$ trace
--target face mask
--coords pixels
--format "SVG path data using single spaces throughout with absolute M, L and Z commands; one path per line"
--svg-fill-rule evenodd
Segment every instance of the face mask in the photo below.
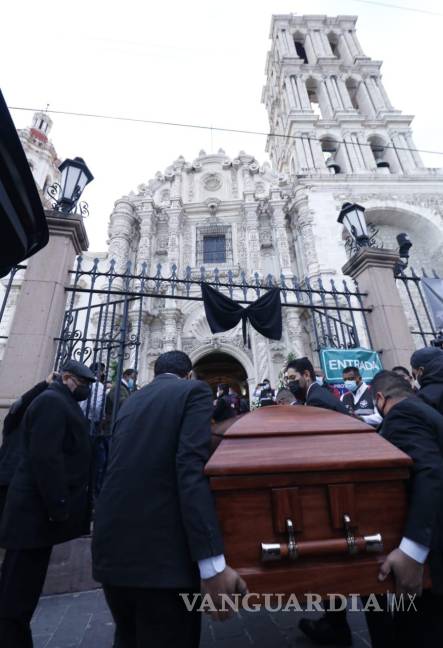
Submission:
M 417 390 L 418 390 L 422 387 L 421 386 L 418 380 L 414 378 L 412 386 Z
M 129 390 L 132 390 L 134 387 L 134 380 L 131 378 L 129 378 L 127 382 L 127 383 Z
M 302 400 L 302 402 L 305 398 L 305 391 L 303 387 L 301 387 L 300 382 L 299 380 L 292 380 L 288 382 L 288 387 L 291 392 L 296 399 L 298 400 Z
M 324 378 L 319 376 L 317 378 L 316 376 L 316 381 L 318 385 L 323 386 L 324 384 Z
M 73 395 L 76 401 L 80 402 L 88 399 L 88 398 L 90 394 L 90 385 L 85 385 L 81 384 L 77 386 L 73 392 Z
M 356 391 L 358 387 L 356 381 L 354 380 L 345 380 L 344 383 L 345 388 L 352 392 L 354 392 Z

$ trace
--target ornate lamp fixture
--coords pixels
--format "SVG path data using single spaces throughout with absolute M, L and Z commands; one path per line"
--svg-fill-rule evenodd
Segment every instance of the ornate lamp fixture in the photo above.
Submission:
M 342 206 L 337 222 L 343 225 L 349 233 L 358 248 L 370 246 L 370 238 L 368 234 L 368 230 L 364 214 L 365 208 L 359 204 L 346 202 Z
M 82 158 L 77 157 L 63 161 L 59 168 L 61 175 L 61 179 L 60 184 L 55 183 L 48 188 L 47 193 L 53 200 L 52 206 L 56 210 L 68 214 L 72 212 L 76 212 L 83 216 L 88 215 L 88 207 L 86 202 L 78 202 L 87 184 L 93 180 L 93 176 Z

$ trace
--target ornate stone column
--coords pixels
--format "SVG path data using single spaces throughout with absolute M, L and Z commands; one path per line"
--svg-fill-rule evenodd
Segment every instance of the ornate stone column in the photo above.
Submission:
M 301 99 L 300 101 L 299 93 L 297 85 L 296 76 L 295 78 L 292 74 L 289 78 L 290 83 L 292 92 L 294 99 L 294 108 L 297 110 L 302 110 Z
M 420 168 L 425 168 L 424 164 L 412 138 L 412 134 L 409 130 L 409 132 L 403 133 L 403 137 L 404 137 L 408 147 L 417 167 Z
M 359 132 L 357 135 L 357 139 L 360 146 L 360 150 L 365 164 L 366 169 L 370 171 L 374 171 L 377 169 L 375 159 L 372 153 L 370 145 L 368 143 L 367 138 L 364 133 Z
M 183 316 L 181 311 L 175 307 L 164 308 L 161 314 L 161 318 L 163 323 L 163 352 L 181 349 L 181 334 L 182 320 Z
M 137 254 L 138 270 L 140 273 L 142 264 L 145 262 L 147 263 L 147 273 L 149 274 L 151 268 L 152 250 L 152 241 L 154 233 L 155 224 L 154 220 L 155 216 L 153 197 L 146 197 L 140 205 L 139 204 L 138 212 L 140 219 L 140 237 Z
M 124 273 L 130 257 L 131 242 L 134 234 L 134 225 L 136 221 L 136 216 L 134 206 L 129 197 L 123 197 L 115 202 L 115 206 L 110 218 L 109 233 L 109 260 L 116 260 L 115 271 L 118 273 Z M 123 282 L 120 278 L 116 278 L 113 284 L 114 289 L 120 288 Z
M 289 108 L 290 110 L 298 108 L 297 107 L 296 100 L 295 100 L 293 87 L 292 86 L 292 78 L 291 76 L 287 76 L 285 81 L 285 85 L 286 95 L 288 100 Z
M 277 252 L 281 273 L 288 277 L 292 276 L 292 272 L 290 258 L 288 238 L 286 228 L 286 222 L 284 210 L 285 200 L 282 199 L 281 192 L 277 187 L 271 187 L 271 195 L 269 203 L 271 210 L 271 220 L 275 245 Z
M 283 307 L 284 325 L 286 329 L 288 344 L 288 352 L 292 352 L 298 357 L 300 357 L 308 354 L 308 350 L 305 345 L 303 328 L 301 318 L 301 309 L 293 307 Z
M 360 249 L 342 268 L 343 273 L 357 280 L 360 292 L 369 293 L 365 305 L 371 307 L 371 312 L 366 314 L 369 329 L 374 350 L 381 352 L 381 356 L 384 367 L 389 369 L 396 365 L 409 366 L 410 358 L 415 348 L 399 293 L 394 279 L 394 267 L 399 259 L 398 254 L 392 250 L 365 247 Z
M 54 366 L 57 343 L 62 327 L 66 305 L 65 287 L 70 278 L 68 272 L 73 268 L 75 256 L 88 249 L 88 240 L 82 218 L 52 211 L 46 213 L 50 237 L 47 246 L 26 261 L 27 268 L 18 299 L 0 370 L 0 418 L 3 418 L 8 408 L 20 395 L 45 378 Z
M 294 205 L 298 213 L 296 224 L 301 241 L 301 245 L 304 251 L 304 275 L 310 278 L 320 273 L 320 265 L 317 252 L 313 228 L 313 219 L 309 208 L 308 197 L 303 193 L 297 196 Z M 302 280 L 304 277 L 300 277 Z
M 350 111 L 355 111 L 349 93 L 348 89 L 345 82 L 342 77 L 337 78 L 337 83 L 339 91 L 345 110 Z
M 322 78 L 319 82 L 319 100 L 322 106 L 322 112 L 326 118 L 332 118 L 335 108 L 331 102 L 331 98 L 327 86 L 326 79 Z
M 174 263 L 178 268 L 180 261 L 180 239 L 183 217 L 183 204 L 181 198 L 177 196 L 171 198 L 171 206 L 165 210 L 168 215 L 168 257 L 170 269 Z
M 407 149 L 406 140 L 397 131 L 391 132 L 391 139 L 395 147 L 395 152 L 400 162 L 400 165 L 403 172 L 406 173 L 410 172 L 414 167 L 414 162 L 412 157 Z
M 244 191 L 244 200 L 243 211 L 246 228 L 247 269 L 246 270 L 250 278 L 254 272 L 257 272 L 260 264 L 260 244 L 259 239 L 258 206 L 253 191 Z
M 298 76 L 295 76 L 296 85 L 300 99 L 301 109 L 304 110 L 311 110 L 311 105 L 307 91 L 306 86 L 305 79 Z

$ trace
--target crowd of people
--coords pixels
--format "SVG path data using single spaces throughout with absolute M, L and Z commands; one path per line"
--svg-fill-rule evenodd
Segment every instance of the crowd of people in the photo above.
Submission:
M 92 556 L 94 578 L 101 583 L 116 625 L 115 648 L 139 648 L 143 646 L 198 648 L 201 618 L 196 608 L 189 612 L 180 594 L 209 594 L 218 610 L 211 614 L 222 621 L 232 613 L 220 609 L 221 595 L 246 594 L 248 585 L 225 561 L 222 536 L 204 467 L 211 453 L 211 423 L 225 421 L 248 412 L 249 402 L 226 383 L 217 387 L 216 399 L 208 384 L 194 378 L 191 360 L 181 350 L 163 353 L 156 361 L 153 382 L 137 390 L 135 370 L 125 370 L 120 384 L 105 385 L 105 366 L 97 362 L 89 368 L 73 359 L 14 403 L 5 419 L 0 457 L 0 546 L 6 549 L 0 577 L 0 647 L 5 648 L 32 648 L 30 622 L 41 594 L 53 546 L 89 533 L 93 516 Z M 388 555 L 380 569 L 380 581 L 392 573 L 398 592 L 419 596 L 416 614 L 390 613 L 367 615 L 373 648 L 440 645 L 443 634 L 442 608 L 443 596 L 443 350 L 429 346 L 412 354 L 410 371 L 402 366 L 378 373 L 369 386 L 365 384 L 357 367 L 347 367 L 342 375 L 346 390 L 342 395 L 317 372 L 308 358 L 296 358 L 285 366 L 284 387 L 275 393 L 267 379 L 254 392 L 259 407 L 285 405 L 320 407 L 363 419 L 414 460 L 409 487 L 409 509 L 400 546 Z M 315 644 L 351 645 L 351 637 L 346 614 L 327 610 L 319 620 L 301 619 L 300 628 Z M 423 564 L 429 563 L 433 588 L 423 591 Z

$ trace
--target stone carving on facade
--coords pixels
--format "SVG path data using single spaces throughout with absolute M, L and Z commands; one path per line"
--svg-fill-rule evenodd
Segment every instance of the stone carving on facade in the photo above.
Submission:
M 211 192 L 219 190 L 222 186 L 222 178 L 220 174 L 216 173 L 207 173 L 202 177 L 201 182 L 203 186 L 206 191 L 211 191 Z
M 273 240 L 271 227 L 264 227 L 266 228 L 261 228 L 259 233 L 260 247 L 263 249 L 272 248 L 273 246 Z
M 237 197 L 238 199 L 238 183 L 237 172 L 235 168 L 232 168 L 230 173 L 231 177 L 231 185 L 232 197 L 236 199 Z

